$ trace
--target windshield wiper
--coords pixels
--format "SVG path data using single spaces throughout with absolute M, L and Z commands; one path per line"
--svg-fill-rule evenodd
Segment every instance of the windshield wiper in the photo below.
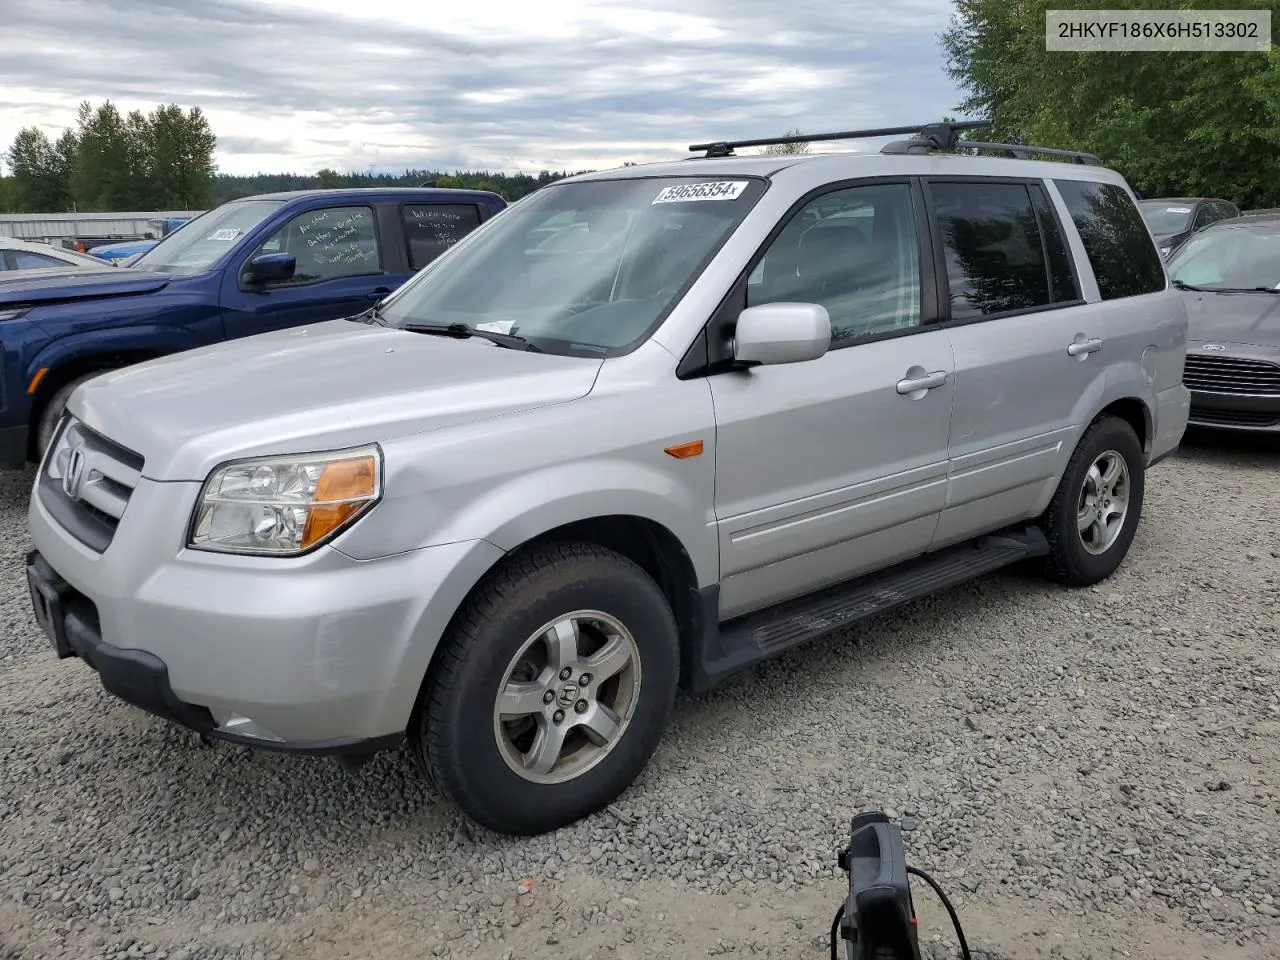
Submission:
M 458 339 L 477 337 L 487 340 L 503 347 L 530 352 L 542 353 L 544 351 L 530 343 L 524 338 L 516 335 L 499 333 L 494 331 L 479 330 L 462 323 L 444 324 L 420 323 L 410 323 L 398 328 L 408 332 L 442 336 Z
M 1280 294 L 1280 285 L 1276 286 L 1270 287 L 1257 287 L 1253 288 L 1253 292 L 1262 292 L 1276 294 Z
M 352 321 L 369 324 L 376 324 L 385 326 L 385 319 L 381 313 L 377 305 L 375 304 L 364 311 L 347 318 Z
M 1173 280 L 1172 282 L 1174 287 L 1181 290 L 1187 290 L 1199 292 L 1214 292 L 1208 288 L 1205 288 L 1192 285 L 1179 280 Z

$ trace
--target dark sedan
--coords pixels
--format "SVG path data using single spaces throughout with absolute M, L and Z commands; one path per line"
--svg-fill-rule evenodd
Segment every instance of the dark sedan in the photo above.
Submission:
M 1199 231 L 1217 222 L 1239 216 L 1239 209 L 1228 201 L 1215 198 L 1162 198 L 1142 200 L 1139 204 L 1140 211 L 1159 248 L 1161 256 L 1167 259 L 1188 239 Z
M 1189 320 L 1188 351 L 1183 380 L 1191 393 L 1190 423 L 1195 426 L 1280 433 L 1280 216 L 1239 218 L 1217 224 L 1193 236 L 1172 257 L 1167 268 L 1174 284 L 1184 293 Z

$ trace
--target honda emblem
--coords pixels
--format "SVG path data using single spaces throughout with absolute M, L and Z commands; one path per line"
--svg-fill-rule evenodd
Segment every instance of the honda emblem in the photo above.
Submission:
M 62 480 L 62 489 L 66 496 L 73 500 L 79 499 L 81 486 L 83 479 L 86 458 L 83 448 L 75 447 L 71 450 L 68 462 L 66 472 Z

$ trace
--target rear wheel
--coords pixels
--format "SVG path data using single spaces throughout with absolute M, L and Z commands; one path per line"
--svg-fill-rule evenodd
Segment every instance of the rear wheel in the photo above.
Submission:
M 1141 514 L 1145 485 L 1144 456 L 1138 437 L 1129 423 L 1110 415 L 1096 420 L 1086 431 L 1071 458 L 1042 524 L 1051 549 L 1045 565 L 1049 578 L 1071 586 L 1087 586 L 1108 578 L 1122 563 L 1132 543 Z
M 36 424 L 33 452 L 37 461 L 41 460 L 52 439 L 56 427 L 64 412 L 69 398 L 78 386 L 106 372 L 101 369 L 75 377 L 56 391 L 41 411 Z
M 678 639 L 675 621 L 662 591 L 640 567 L 617 553 L 589 544 L 554 544 L 525 555 L 493 575 L 471 599 L 446 638 L 424 689 L 422 706 L 411 730 L 412 743 L 437 786 L 467 815 L 485 827 L 508 834 L 537 834 L 566 825 L 605 807 L 635 780 L 657 747 L 670 715 L 678 678 Z

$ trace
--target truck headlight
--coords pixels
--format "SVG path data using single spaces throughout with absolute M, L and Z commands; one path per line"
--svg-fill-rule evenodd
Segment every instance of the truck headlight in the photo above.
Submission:
M 214 471 L 205 482 L 191 524 L 187 547 L 208 551 L 249 555 L 298 556 L 333 538 L 373 507 L 381 495 L 381 450 L 375 444 L 363 447 L 317 454 L 246 459 L 227 464 Z

